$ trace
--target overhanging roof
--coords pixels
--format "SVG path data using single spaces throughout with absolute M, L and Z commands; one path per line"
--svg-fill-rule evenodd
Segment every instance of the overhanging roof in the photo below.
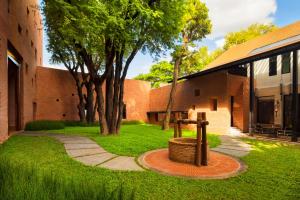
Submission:
M 209 64 L 207 68 L 197 73 L 186 76 L 179 78 L 179 80 L 183 79 L 187 79 L 195 77 L 216 71 L 229 68 L 238 65 L 266 58 L 270 56 L 286 52 L 287 51 L 292 51 L 300 48 L 300 21 L 297 22 L 264 35 L 260 36 L 242 44 L 233 47 L 228 50 L 218 57 L 216 60 Z

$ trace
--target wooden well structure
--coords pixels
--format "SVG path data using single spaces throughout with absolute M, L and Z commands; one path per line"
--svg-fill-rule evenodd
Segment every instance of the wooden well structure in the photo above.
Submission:
M 206 127 L 209 123 L 206 119 L 206 112 L 197 112 L 197 120 L 183 119 L 182 120 L 181 113 L 175 113 L 174 118 L 174 138 L 169 140 L 169 158 L 174 161 L 188 163 L 192 163 L 198 166 L 208 166 L 208 147 L 207 138 Z M 196 124 L 197 128 L 197 138 L 182 138 L 182 125 L 187 125 L 189 124 Z

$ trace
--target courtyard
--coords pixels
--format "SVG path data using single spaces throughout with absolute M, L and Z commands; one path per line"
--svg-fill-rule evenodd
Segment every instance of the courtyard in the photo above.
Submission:
M 269 142 L 252 139 L 241 139 L 246 143 L 251 145 L 252 151 L 247 155 L 240 158 L 248 167 L 247 171 L 235 177 L 219 180 L 196 180 L 162 175 L 151 170 L 137 171 L 116 171 L 94 166 L 87 166 L 75 160 L 68 156 L 62 143 L 50 136 L 36 136 L 16 135 L 11 137 L 8 141 L 0 146 L 1 166 L 0 170 L 2 199 L 11 199 L 12 195 L 16 199 L 53 199 L 97 199 L 102 191 L 116 195 L 113 199 L 138 199 L 182 199 L 299 199 L 299 185 L 300 155 L 299 146 L 288 145 L 278 142 Z M 107 137 L 99 136 L 97 127 L 66 127 L 60 130 L 47 131 L 49 135 L 53 133 L 66 136 L 75 135 L 90 138 L 109 152 L 120 155 L 137 157 L 147 151 L 167 147 L 167 140 L 173 136 L 173 131 L 163 132 L 157 125 L 141 124 L 123 125 L 119 136 L 111 136 Z M 220 136 L 215 134 L 209 134 L 208 140 L 211 148 L 221 144 Z M 185 136 L 194 136 L 194 132 L 184 131 Z M 35 175 L 28 177 L 28 171 Z

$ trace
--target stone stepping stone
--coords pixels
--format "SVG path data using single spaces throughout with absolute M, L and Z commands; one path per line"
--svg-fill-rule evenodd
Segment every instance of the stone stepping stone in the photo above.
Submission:
M 74 139 L 60 139 L 62 138 L 58 139 L 60 142 L 67 144 L 97 144 L 97 143 L 91 140 L 87 139 L 76 139 L 78 138 Z
M 97 154 L 106 153 L 106 152 L 103 148 L 97 147 L 99 148 L 85 149 L 72 149 L 66 150 L 66 151 L 70 157 L 74 158 L 75 157 L 79 157 L 93 155 Z
M 106 153 L 97 154 L 93 155 L 79 157 L 75 157 L 74 159 L 86 165 L 92 166 L 96 166 L 115 157 L 117 157 L 117 155 L 106 152 Z
M 248 151 L 241 151 L 229 149 L 220 148 L 216 147 L 216 148 L 211 149 L 214 151 L 215 151 L 229 155 L 237 157 L 241 157 L 245 156 L 250 152 Z
M 245 147 L 237 146 L 229 145 L 223 144 L 225 145 L 220 145 L 216 148 L 228 149 L 242 151 L 250 151 L 251 149 L 251 147 Z
M 78 143 L 80 144 L 64 144 L 66 150 L 77 149 L 85 149 L 98 148 L 99 146 L 99 145 L 95 143 L 89 144 L 82 144 Z
M 106 168 L 113 170 L 131 171 L 144 171 L 143 168 L 138 165 L 135 161 L 134 157 L 120 156 L 119 156 L 104 163 L 100 165 L 97 166 L 101 167 Z

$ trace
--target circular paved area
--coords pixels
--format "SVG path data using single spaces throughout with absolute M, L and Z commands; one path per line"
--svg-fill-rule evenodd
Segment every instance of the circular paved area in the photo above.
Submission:
M 231 177 L 236 175 L 246 169 L 242 163 L 236 159 L 226 155 L 216 152 L 210 151 L 210 157 L 209 161 L 208 166 L 204 166 L 198 167 L 194 165 L 176 162 L 169 160 L 168 155 L 168 149 L 160 149 L 158 150 L 150 151 L 141 156 L 139 159 L 140 164 L 147 168 L 167 175 L 176 176 L 186 177 L 200 179 L 222 179 Z

